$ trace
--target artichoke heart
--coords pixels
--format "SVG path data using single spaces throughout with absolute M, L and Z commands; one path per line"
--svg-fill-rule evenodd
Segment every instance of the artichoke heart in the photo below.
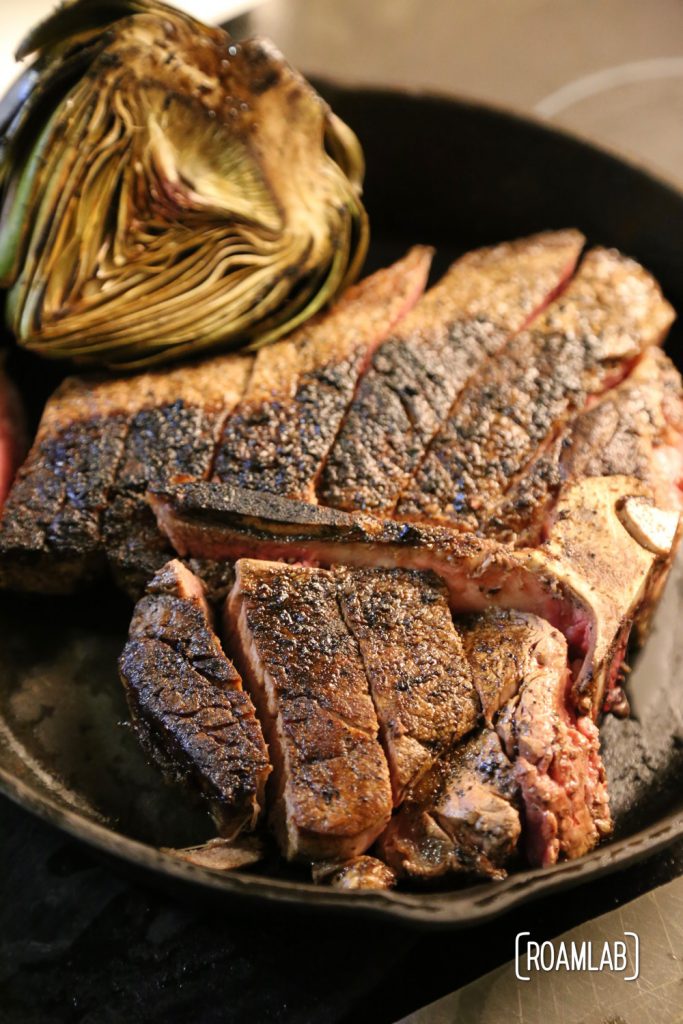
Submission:
M 7 288 L 7 322 L 20 344 L 47 357 L 134 367 L 170 360 L 215 347 L 260 346 L 293 329 L 325 305 L 359 274 L 368 244 L 367 218 L 360 199 L 364 163 L 358 140 L 269 42 L 254 38 L 237 44 L 224 30 L 208 26 L 156 0 L 74 0 L 32 31 L 17 56 L 37 55 L 0 105 L 0 287 Z

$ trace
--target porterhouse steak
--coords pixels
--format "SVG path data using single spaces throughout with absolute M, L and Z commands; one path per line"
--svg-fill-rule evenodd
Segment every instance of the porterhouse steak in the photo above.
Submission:
M 0 527 L 0 584 L 34 590 L 69 590 L 96 578 L 107 565 L 131 594 L 147 591 L 138 603 L 120 666 L 136 728 L 163 770 L 189 779 L 206 794 L 222 834 L 233 835 L 267 818 L 285 858 L 320 862 L 314 875 L 348 887 L 387 886 L 394 876 L 427 879 L 458 873 L 498 877 L 523 858 L 540 866 L 583 854 L 611 828 L 596 724 L 618 685 L 631 627 L 644 632 L 676 549 L 683 480 L 683 402 L 680 376 L 659 347 L 674 315 L 647 271 L 612 250 L 592 249 L 580 259 L 583 237 L 565 230 L 466 254 L 422 297 L 432 253 L 422 246 L 352 289 L 332 310 L 255 356 L 227 355 L 190 366 L 114 381 L 71 378 L 47 404 L 35 443 L 8 497 Z M 223 648 L 214 632 L 207 592 L 221 601 Z M 372 844 L 391 871 L 366 854 Z

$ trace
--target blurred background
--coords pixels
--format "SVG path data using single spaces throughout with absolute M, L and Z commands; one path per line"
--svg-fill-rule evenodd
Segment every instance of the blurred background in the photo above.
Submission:
M 189 0 L 176 4 L 206 21 L 231 22 L 237 34 L 259 33 L 269 36 L 301 71 L 359 83 L 392 85 L 449 92 L 495 103 L 544 118 L 589 137 L 683 184 L 683 2 L 677 0 L 401 0 Z M 49 0 L 0 0 L 0 92 L 17 74 L 11 54 L 27 29 L 54 6 Z

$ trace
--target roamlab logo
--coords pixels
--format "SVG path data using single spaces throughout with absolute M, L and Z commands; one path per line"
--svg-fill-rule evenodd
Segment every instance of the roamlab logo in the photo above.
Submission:
M 610 972 L 616 975 L 621 975 L 626 983 L 638 979 L 640 968 L 640 939 L 635 932 L 625 931 L 622 938 L 610 941 L 555 942 L 548 940 L 539 943 L 531 938 L 531 931 L 517 933 L 515 940 L 515 971 L 518 981 L 529 982 L 534 973 L 553 973 Z

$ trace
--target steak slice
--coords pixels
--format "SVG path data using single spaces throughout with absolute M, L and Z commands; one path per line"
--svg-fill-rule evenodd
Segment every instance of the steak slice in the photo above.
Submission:
M 565 291 L 528 330 L 514 338 L 498 358 L 487 363 L 459 397 L 397 505 L 398 517 L 446 523 L 463 530 L 481 530 L 509 489 L 541 447 L 548 443 L 564 420 L 585 406 L 591 396 L 600 394 L 626 375 L 631 364 L 650 345 L 661 343 L 674 315 L 654 279 L 635 263 L 612 250 L 594 249 L 587 255 Z
M 491 610 L 462 624 L 464 644 L 489 725 L 464 743 L 454 748 L 412 789 L 381 840 L 381 850 L 391 866 L 402 873 L 425 879 L 463 870 L 494 876 L 504 874 L 506 863 L 516 849 L 521 829 L 518 808 L 522 808 L 524 848 L 531 866 L 549 866 L 561 857 L 578 858 L 612 830 L 596 725 L 573 711 L 566 639 L 543 619 L 519 612 Z
M 649 348 L 630 375 L 619 385 L 569 423 L 516 483 L 485 526 L 485 535 L 520 544 L 536 544 L 541 541 L 546 522 L 562 487 L 580 478 L 619 475 L 632 477 L 647 485 L 658 507 L 681 510 L 683 502 L 683 397 L 680 375 L 666 355 L 658 348 Z
M 543 234 L 469 253 L 456 262 L 439 283 L 431 289 L 400 324 L 393 337 L 380 346 L 362 382 L 332 450 L 321 479 L 319 494 L 322 502 L 333 507 L 392 513 L 399 495 L 417 467 L 428 444 L 445 419 L 459 391 L 487 356 L 497 353 L 509 338 L 531 321 L 536 313 L 561 289 L 573 270 L 585 239 L 576 230 Z
M 265 784 L 270 771 L 267 748 L 249 696 L 243 691 L 240 676 L 225 655 L 212 627 L 201 582 L 177 560 L 169 562 L 158 572 L 135 607 L 128 639 L 119 662 L 120 676 L 126 692 L 134 727 L 141 741 L 169 777 L 190 780 L 206 795 L 221 836 L 231 838 L 256 824 L 264 804 Z
M 481 611 L 492 605 L 534 612 L 560 628 L 570 640 L 575 668 L 575 695 L 583 711 L 598 715 L 609 679 L 622 665 L 624 645 L 634 619 L 643 614 L 669 566 L 676 542 L 679 515 L 652 506 L 640 481 L 618 476 L 586 479 L 567 489 L 554 510 L 546 541 L 539 548 L 513 549 L 493 541 L 439 527 L 379 519 L 240 490 L 215 483 L 179 485 L 149 495 L 160 526 L 179 555 L 220 560 L 252 556 L 362 567 L 431 570 L 444 580 L 453 612 Z
M 493 726 L 500 710 L 513 698 L 534 664 L 534 651 L 538 639 L 534 632 L 535 618 L 512 610 L 490 609 L 481 614 L 458 620 L 458 626 L 467 660 L 470 666 L 473 682 L 481 703 L 484 720 L 489 727 Z
M 172 554 L 165 539 L 160 534 L 144 496 L 148 487 L 165 484 L 177 478 L 204 479 L 211 474 L 216 446 L 226 417 L 244 393 L 253 362 L 250 357 L 231 355 L 194 365 L 140 376 L 136 386 L 148 392 L 147 401 L 136 409 L 131 407 L 126 437 L 113 485 L 113 494 L 103 516 L 102 538 L 110 567 L 118 583 L 131 594 L 139 593 L 145 583 Z
M 382 840 L 381 849 L 390 864 L 402 875 L 426 879 L 464 871 L 491 877 L 504 877 L 506 863 L 516 850 L 521 831 L 519 786 L 516 767 L 512 764 L 494 727 L 499 711 L 513 699 L 528 676 L 539 670 L 536 648 L 544 639 L 542 620 L 512 611 L 491 610 L 458 622 L 463 648 L 470 666 L 472 680 L 480 699 L 486 726 L 465 742 L 452 747 L 425 778 L 413 787 Z M 568 671 L 565 646 L 564 673 Z
M 104 534 L 111 564 L 137 588 L 168 556 L 168 548 L 159 536 L 143 495 L 149 483 L 169 481 L 175 472 L 208 472 L 212 454 L 207 437 L 216 436 L 225 414 L 243 392 L 252 358 L 228 355 L 190 366 L 114 380 L 95 377 L 66 379 L 47 402 L 34 444 L 11 489 L 0 522 L 0 585 L 50 593 L 70 592 L 102 571 L 106 564 Z
M 424 289 L 433 251 L 418 245 L 393 266 L 379 271 L 347 291 L 342 299 L 329 311 L 318 316 L 288 338 L 258 352 L 247 392 L 225 425 L 213 470 L 216 479 L 241 487 L 315 501 L 315 484 L 353 394 L 359 377 L 365 369 L 375 348 L 415 303 Z
M 345 627 L 337 602 L 337 582 L 334 575 L 323 570 L 243 559 L 236 564 L 236 582 L 225 607 L 227 628 L 264 727 L 274 765 L 271 819 L 282 852 L 288 860 L 347 860 L 363 853 L 386 826 L 391 813 L 391 790 L 387 763 L 378 739 L 378 725 L 357 643 Z
M 379 853 L 399 876 L 422 880 L 432 880 L 454 873 L 475 874 L 484 877 L 500 878 L 505 876 L 505 865 L 515 852 L 521 829 L 518 807 L 518 788 L 512 767 L 495 732 L 484 727 L 443 757 L 416 785 L 393 818 L 378 844 Z
M 502 711 L 496 726 L 508 756 L 514 761 L 514 773 L 524 810 L 524 840 L 527 858 L 533 867 L 555 864 L 561 855 L 572 860 L 587 852 L 612 831 L 604 769 L 600 756 L 598 729 L 589 718 L 577 715 L 572 707 L 570 674 L 567 659 L 567 645 L 564 637 L 547 623 L 533 616 L 506 615 L 502 630 L 517 651 L 525 651 L 525 663 L 517 694 Z M 490 633 L 491 619 L 484 626 Z
M 446 587 L 433 573 L 394 569 L 347 570 L 338 569 L 340 607 L 347 627 L 358 643 L 380 725 L 380 734 L 388 761 L 395 805 L 401 804 L 407 790 L 432 764 L 437 756 L 477 725 L 480 715 L 480 707 L 459 637 L 453 625 Z
M 5 587 L 49 593 L 67 593 L 102 570 L 104 563 L 100 541 L 101 514 L 108 500 L 127 430 L 125 418 L 116 407 L 117 386 L 90 387 L 76 377 L 62 383 L 47 404 L 33 445 L 13 484 L 4 507 L 0 524 L 0 583 Z

